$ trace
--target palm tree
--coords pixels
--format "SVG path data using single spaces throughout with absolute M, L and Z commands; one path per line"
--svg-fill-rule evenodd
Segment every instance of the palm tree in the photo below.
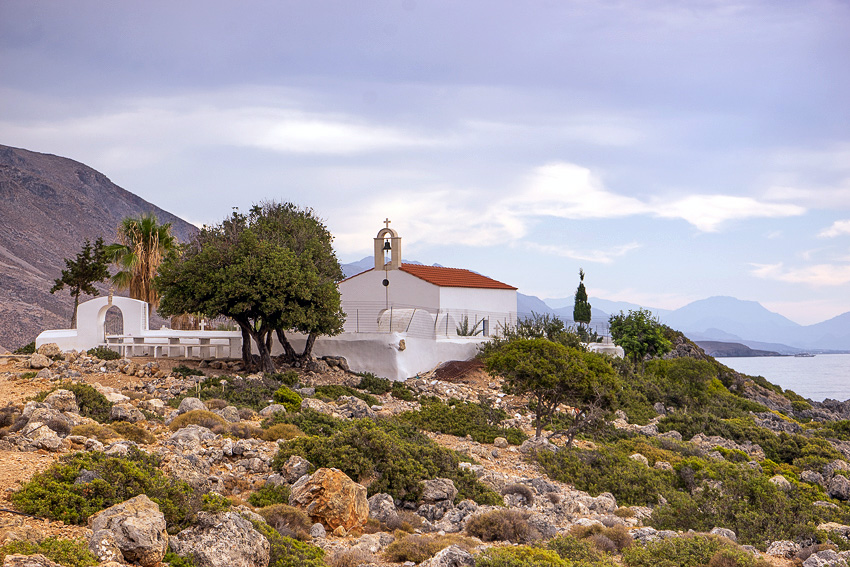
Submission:
M 156 307 L 159 299 L 153 287 L 153 280 L 163 259 L 177 251 L 177 241 L 171 233 L 171 222 L 159 225 L 154 213 L 146 213 L 137 218 L 129 217 L 122 220 L 117 231 L 117 242 L 106 247 L 107 258 L 117 266 L 118 272 L 112 276 L 112 282 L 119 289 L 128 289 L 131 298 L 142 300 Z

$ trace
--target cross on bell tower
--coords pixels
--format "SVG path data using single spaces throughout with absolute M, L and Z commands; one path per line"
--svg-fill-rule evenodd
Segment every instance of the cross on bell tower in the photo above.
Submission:
M 387 217 L 384 222 L 385 227 L 379 230 L 374 240 L 374 251 L 375 269 L 384 271 L 400 269 L 401 265 L 401 238 L 394 229 L 389 228 L 390 221 Z

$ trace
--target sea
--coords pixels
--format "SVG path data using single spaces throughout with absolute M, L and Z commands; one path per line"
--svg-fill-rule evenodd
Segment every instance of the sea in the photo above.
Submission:
M 753 376 L 761 376 L 784 389 L 789 389 L 806 398 L 816 401 L 822 401 L 828 398 L 844 401 L 850 398 L 850 354 L 818 354 L 813 357 L 780 356 L 774 357 L 716 357 L 719 362 L 741 373 Z

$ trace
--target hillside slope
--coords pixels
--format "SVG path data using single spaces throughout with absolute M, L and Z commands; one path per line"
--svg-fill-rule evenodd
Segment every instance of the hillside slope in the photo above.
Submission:
M 194 226 L 112 183 L 106 176 L 83 164 L 69 159 L 0 145 L 0 244 L 0 345 L 12 350 L 32 340 L 43 329 L 68 327 L 73 302 L 66 291 L 52 295 L 48 292 L 64 265 L 64 258 L 74 258 L 81 248 L 84 239 L 104 238 L 105 243 L 113 242 L 117 225 L 122 218 L 153 212 L 161 222 L 171 222 L 176 238 L 186 241 L 196 230 Z

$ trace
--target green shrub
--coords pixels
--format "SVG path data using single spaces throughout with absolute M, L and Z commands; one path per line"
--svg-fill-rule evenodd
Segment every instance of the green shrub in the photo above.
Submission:
M 381 378 L 372 373 L 367 372 L 359 374 L 361 377 L 360 383 L 356 386 L 358 389 L 365 390 L 375 395 L 381 395 L 390 392 L 392 388 L 393 381 L 385 378 Z
M 20 374 L 20 379 L 27 380 L 33 379 L 37 376 L 37 372 L 33 371 L 29 371 Z
M 170 431 L 176 431 L 189 425 L 199 425 L 210 429 L 219 428 L 223 430 L 227 428 L 229 422 L 220 416 L 210 411 L 198 409 L 189 411 L 178 416 L 169 424 Z
M 416 397 L 413 391 L 405 384 L 401 382 L 393 381 L 391 388 L 391 393 L 392 397 L 405 401 L 414 401 Z
M 498 502 L 501 497 L 479 483 L 472 472 L 458 469 L 459 455 L 436 444 L 412 426 L 384 420 L 359 419 L 343 423 L 340 428 L 326 436 L 299 437 L 281 444 L 280 449 L 272 464 L 279 471 L 291 455 L 300 455 L 317 467 L 327 467 L 338 468 L 357 482 L 371 479 L 368 489 L 370 495 L 381 492 L 386 492 L 402 500 L 417 501 L 423 490 L 419 481 L 441 477 L 453 479 L 459 491 L 457 499 L 472 498 L 481 503 L 486 498 Z
M 156 438 L 152 433 L 137 425 L 127 422 L 113 422 L 109 427 L 117 433 L 117 434 L 125 439 L 141 444 L 152 444 L 156 442 Z
M 62 539 L 49 537 L 38 542 L 22 541 L 9 541 L 0 547 L 0 561 L 4 560 L 6 555 L 18 554 L 25 555 L 41 554 L 49 559 L 66 567 L 91 567 L 100 564 L 89 550 L 87 542 L 83 539 L 75 540 Z
M 191 557 L 183 557 L 179 556 L 171 550 L 168 550 L 165 555 L 163 559 L 163 563 L 167 563 L 171 567 L 196 567 L 195 563 Z
M 501 421 L 508 416 L 504 411 L 485 407 L 478 403 L 462 402 L 456 399 L 452 399 L 445 403 L 435 398 L 421 400 L 422 406 L 420 410 L 404 412 L 399 416 L 400 420 L 429 431 L 449 434 L 461 437 L 471 435 L 474 440 L 480 443 L 492 443 L 496 437 L 505 437 L 510 444 L 519 445 L 528 438 L 521 430 L 514 428 L 503 429 L 493 424 Z
M 315 394 L 317 398 L 327 401 L 335 401 L 342 396 L 351 396 L 356 397 L 364 401 L 369 406 L 379 404 L 379 400 L 373 396 L 361 392 L 353 388 L 342 385 L 323 385 L 315 387 Z
M 117 352 L 103 346 L 99 346 L 88 350 L 86 355 L 103 360 L 116 360 L 121 358 L 121 355 Z
M 302 398 L 298 393 L 286 386 L 282 386 L 274 392 L 273 397 L 274 401 L 283 405 L 288 413 L 295 413 L 299 412 L 301 408 Z
M 616 525 L 609 527 L 598 524 L 587 526 L 576 525 L 571 530 L 571 534 L 577 538 L 583 540 L 590 540 L 600 551 L 613 552 L 620 552 L 624 549 L 633 546 L 633 539 L 625 526 L 621 525 Z M 614 547 L 611 549 L 606 549 L 607 543 Z
M 529 512 L 513 509 L 497 509 L 472 517 L 468 522 L 466 526 L 467 533 L 486 542 L 493 541 L 509 541 L 513 543 L 526 543 L 541 538 L 540 533 L 528 522 Z
M 287 371 L 269 374 L 267 374 L 268 377 L 287 386 L 291 388 L 298 384 L 300 377 L 297 371 L 293 370 L 287 370 Z
M 397 563 L 410 561 L 420 563 L 432 557 L 438 552 L 451 545 L 456 545 L 470 552 L 475 546 L 475 541 L 456 534 L 431 536 L 427 535 L 403 535 L 397 532 L 397 538 L 384 550 L 384 560 Z
M 202 504 L 201 509 L 206 512 L 215 513 L 227 511 L 231 508 L 231 503 L 229 499 L 219 493 L 210 492 L 202 496 Z
M 189 367 L 185 365 L 180 365 L 172 368 L 171 373 L 176 374 L 183 377 L 194 376 L 205 376 L 205 374 L 202 370 L 198 369 L 194 369 Z
M 548 541 L 546 547 L 555 552 L 563 559 L 574 562 L 584 567 L 616 567 L 616 563 L 605 553 L 597 549 L 595 545 L 589 541 L 578 538 L 572 535 L 558 536 Z
M 248 499 L 248 503 L 253 506 L 259 508 L 263 508 L 277 504 L 288 504 L 291 491 L 289 486 L 284 484 L 277 486 L 266 484 L 250 495 Z
M 215 399 L 224 400 L 228 405 L 232 405 L 238 408 L 249 408 L 255 411 L 259 411 L 268 405 L 272 399 L 275 391 L 280 387 L 280 382 L 272 378 L 272 374 L 266 374 L 263 378 L 250 380 L 237 376 L 214 376 L 208 377 L 199 383 L 197 388 L 170 400 L 169 405 L 175 408 L 179 407 L 180 402 L 187 397 L 197 397 L 204 401 Z
M 243 422 L 238 422 L 234 423 L 229 423 L 224 431 L 224 435 L 240 439 L 247 439 L 251 438 L 258 439 L 263 438 L 265 430 L 251 424 Z
M 14 351 L 13 350 L 14 354 L 20 354 L 24 355 L 29 354 L 34 354 L 36 350 L 35 342 L 33 341 L 21 347 L 20 347 Z
M 498 547 L 488 549 L 475 558 L 475 567 L 570 567 L 574 564 L 559 557 L 555 551 L 523 545 L 514 547 Z
M 300 436 L 304 436 L 304 433 L 299 430 L 297 426 L 287 423 L 280 423 L 262 430 L 261 437 L 263 440 L 268 441 L 289 440 Z
M 159 458 L 132 447 L 127 457 L 110 457 L 101 452 L 79 452 L 63 457 L 43 472 L 35 474 L 21 489 L 11 495 L 11 500 L 22 512 L 74 524 L 85 524 L 90 515 L 140 494 L 145 494 L 159 505 L 170 528 L 178 528 L 188 523 L 200 505 L 200 496 L 195 494 L 190 486 L 183 481 L 168 478 L 158 468 Z M 75 484 L 82 470 L 90 471 L 97 476 L 90 482 Z
M 119 437 L 119 435 L 112 427 L 105 425 L 87 423 L 72 427 L 70 434 L 82 436 L 89 438 L 96 439 L 101 442 L 105 442 Z
M 93 419 L 103 424 L 108 421 L 111 413 L 112 403 L 108 401 L 104 395 L 99 392 L 93 387 L 87 384 L 77 383 L 63 383 L 47 391 L 40 392 L 34 399 L 40 402 L 44 401 L 48 394 L 56 390 L 61 389 L 67 390 L 74 393 L 77 404 L 80 410 L 80 415 Z
M 320 548 L 282 535 L 269 525 L 263 522 L 252 521 L 254 528 L 262 534 L 270 542 L 270 558 L 268 567 L 327 567 L 324 558 L 324 551 Z
M 305 434 L 309 436 L 314 436 L 327 437 L 340 430 L 347 422 L 344 420 L 327 415 L 308 408 L 297 413 L 289 413 L 277 412 L 262 422 L 262 428 L 270 429 L 279 424 L 288 424 L 293 425 Z
M 624 551 L 623 559 L 626 567 L 701 567 L 707 565 L 722 567 L 766 567 L 770 565 L 728 541 L 717 536 L 704 535 L 689 535 L 648 543 L 643 546 L 634 546 Z
M 313 523 L 304 511 L 284 503 L 278 503 L 262 508 L 257 512 L 265 519 L 266 523 L 274 528 L 282 535 L 304 541 L 308 541 L 311 539 L 310 530 Z

